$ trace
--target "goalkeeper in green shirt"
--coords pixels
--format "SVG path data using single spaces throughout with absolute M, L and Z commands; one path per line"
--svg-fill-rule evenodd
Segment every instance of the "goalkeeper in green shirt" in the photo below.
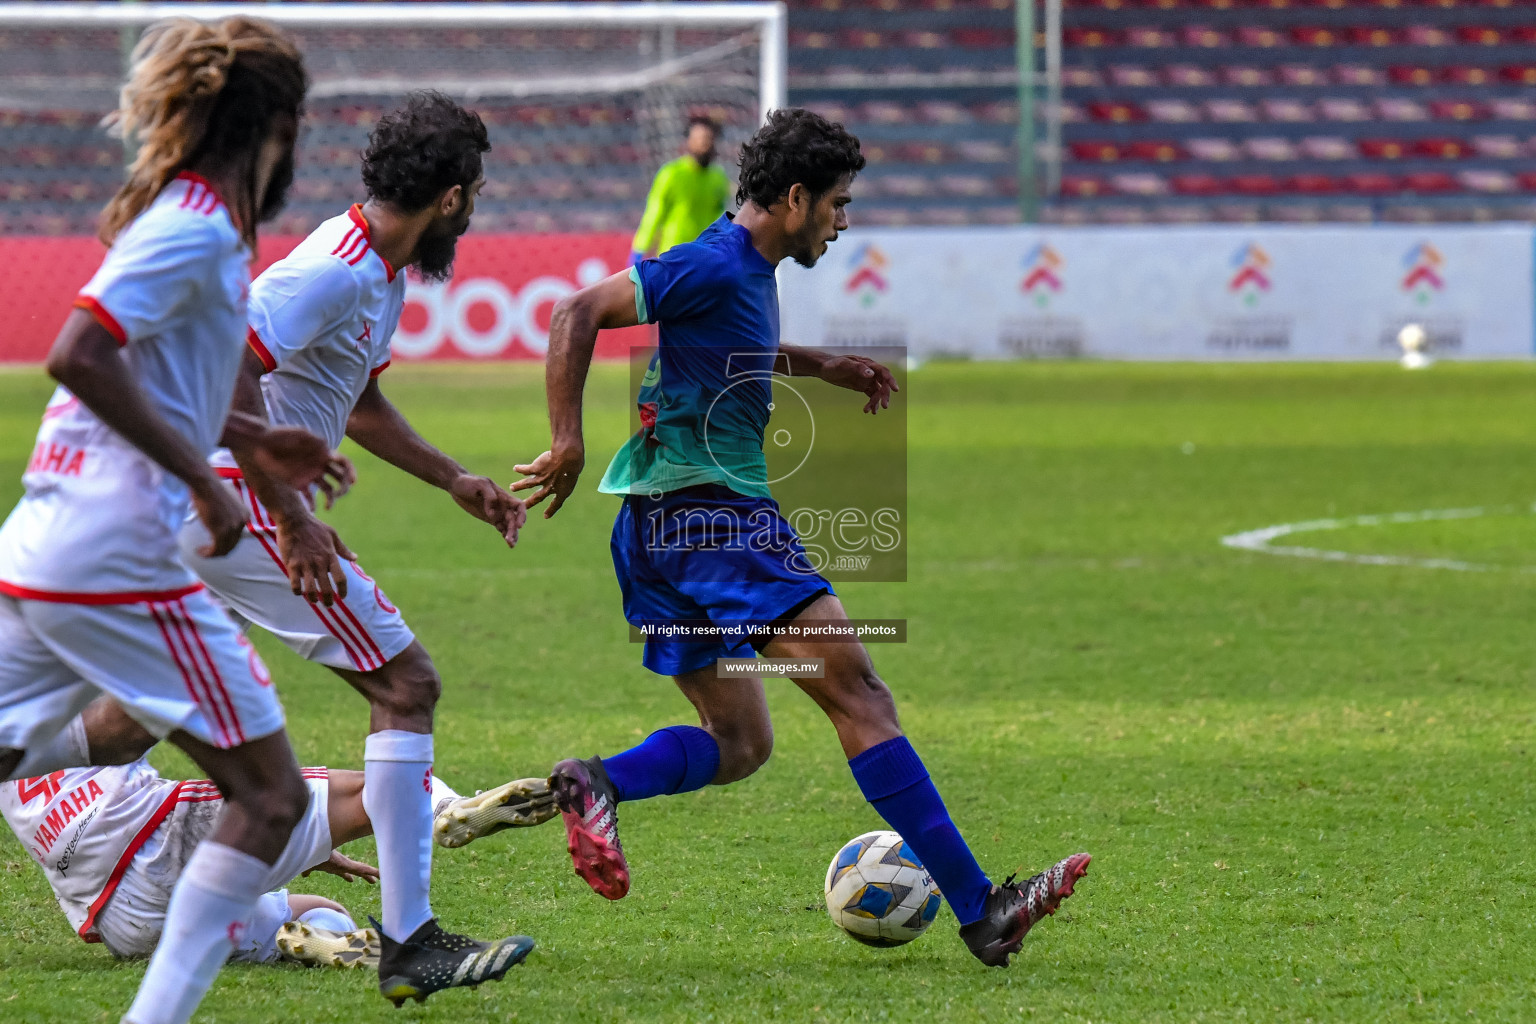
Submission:
M 710 118 L 695 115 L 689 121 L 685 154 L 666 164 L 659 171 L 651 187 L 642 219 L 632 244 L 631 266 L 653 253 L 658 255 L 679 244 L 693 241 L 725 211 L 731 187 L 725 171 L 715 162 L 717 127 Z

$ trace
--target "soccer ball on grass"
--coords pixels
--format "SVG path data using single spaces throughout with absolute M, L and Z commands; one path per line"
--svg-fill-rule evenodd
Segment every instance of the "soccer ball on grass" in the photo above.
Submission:
M 876 831 L 863 834 L 844 845 L 828 867 L 824 891 L 828 912 L 834 924 L 860 943 L 880 947 L 894 947 L 914 940 L 930 926 L 937 914 L 943 897 L 925 868 L 900 835 L 892 831 Z

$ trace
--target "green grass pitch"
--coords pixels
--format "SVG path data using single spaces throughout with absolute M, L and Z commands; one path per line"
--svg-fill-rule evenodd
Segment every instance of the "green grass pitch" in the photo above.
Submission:
M 874 648 L 909 732 L 986 869 L 1000 877 L 1086 848 L 1096 859 L 1077 895 L 1032 934 L 1010 970 L 984 970 L 967 955 L 947 909 L 923 939 L 895 951 L 870 950 L 838 934 L 820 906 L 824 865 L 845 839 L 881 824 L 859 797 L 827 723 L 789 683 L 769 683 L 778 728 L 775 758 L 746 783 L 623 809 L 634 891 L 610 905 L 572 875 L 556 824 L 437 854 L 435 905 L 450 926 L 477 934 L 528 932 L 541 945 L 505 982 L 442 995 L 398 1013 L 379 998 L 370 975 L 245 966 L 226 970 L 205 1003 L 200 1021 L 999 1021 L 1395 1021 L 1536 1020 L 1532 657 L 1536 365 L 1439 366 L 1417 375 L 1389 366 L 1192 366 L 931 364 L 910 376 L 910 583 L 842 587 L 852 615 L 909 619 L 910 643 Z M 589 470 L 579 494 L 553 522 L 534 521 L 514 554 L 442 496 L 363 456 L 359 487 L 330 516 L 423 638 L 446 679 L 438 729 L 438 773 L 464 791 L 545 770 L 560 756 L 609 753 L 690 712 L 668 682 L 644 673 L 623 628 L 606 544 L 615 502 L 592 489 L 627 427 L 625 369 L 600 367 L 589 396 Z M 0 1021 L 117 1021 L 143 972 L 75 939 L 20 845 L 0 840 Z M 547 439 L 538 367 L 396 367 L 383 382 L 426 434 L 473 467 L 504 480 Z M 1504 510 L 1475 520 L 1349 529 L 1289 539 L 1333 549 L 1476 560 L 1476 573 L 1311 561 L 1222 548 L 1221 536 L 1268 525 L 1329 517 L 1473 506 Z M 303 762 L 360 768 L 365 708 L 341 683 L 263 640 Z M 11 505 L 47 387 L 37 372 L 0 375 L 0 496 Z M 376 892 L 322 877 L 297 884 L 376 913 Z M 163 769 L 188 771 L 178 753 L 158 752 Z

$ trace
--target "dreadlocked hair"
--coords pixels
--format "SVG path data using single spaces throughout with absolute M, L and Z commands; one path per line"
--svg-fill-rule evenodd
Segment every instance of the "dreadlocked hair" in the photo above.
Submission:
M 159 22 L 147 29 L 133 51 L 130 74 L 120 93 L 119 108 L 105 120 L 113 134 L 132 140 L 138 148 L 125 183 L 102 211 L 98 236 L 109 246 L 125 226 L 142 213 L 175 176 L 207 155 L 245 164 L 244 185 L 232 214 L 247 244 L 254 249 L 260 198 L 254 194 L 256 157 L 277 116 L 299 114 L 308 84 L 302 58 L 293 40 L 270 22 L 236 15 L 211 24 L 180 16 Z

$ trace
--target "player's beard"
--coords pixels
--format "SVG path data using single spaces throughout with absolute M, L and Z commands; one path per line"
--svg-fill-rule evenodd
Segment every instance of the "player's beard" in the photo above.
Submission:
M 456 244 L 467 224 L 460 228 L 450 221 L 444 223 L 441 229 L 433 227 L 424 231 L 418 242 L 416 269 L 420 277 L 427 282 L 433 283 L 444 282 L 451 278 L 456 252 Z
M 274 169 L 258 208 L 257 222 L 267 222 L 276 216 L 286 204 L 288 192 L 293 183 L 295 175 L 295 158 L 291 151 Z

